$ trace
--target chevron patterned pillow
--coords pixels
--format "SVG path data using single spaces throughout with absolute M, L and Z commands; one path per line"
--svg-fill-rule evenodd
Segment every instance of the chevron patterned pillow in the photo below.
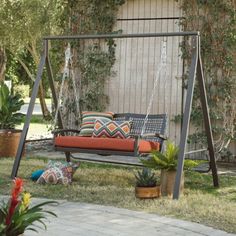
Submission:
M 115 138 L 119 138 L 124 139 L 129 137 L 130 131 L 130 122 L 128 121 L 116 121 L 102 122 L 104 121 L 97 119 L 99 120 L 96 120 L 93 132 L 93 137 L 100 138 L 100 137 Z

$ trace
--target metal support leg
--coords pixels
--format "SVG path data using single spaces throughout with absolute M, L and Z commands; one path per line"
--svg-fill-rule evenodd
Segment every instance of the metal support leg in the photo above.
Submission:
M 11 175 L 11 178 L 15 178 L 17 175 L 18 170 L 24 147 L 25 142 L 29 127 L 30 121 L 33 111 L 35 103 L 36 98 L 38 93 L 39 85 L 40 82 L 42 78 L 43 68 L 44 68 L 46 56 L 45 49 L 46 42 L 44 41 L 43 47 L 43 51 L 38 68 L 36 79 L 34 84 L 32 93 L 28 109 L 27 113 L 26 118 L 20 140 L 13 167 Z
M 183 118 L 183 122 L 180 140 L 180 147 L 179 151 L 178 160 L 177 170 L 175 182 L 173 195 L 173 199 L 177 199 L 179 198 L 180 188 L 181 181 L 184 164 L 185 150 L 186 145 L 189 126 L 190 118 L 192 103 L 193 96 L 194 86 L 196 75 L 197 64 L 198 56 L 198 45 L 196 41 L 194 42 L 196 46 L 193 46 L 194 51 L 192 57 L 190 70 L 188 82 L 188 86 L 186 100 L 184 114 Z
M 200 55 L 200 45 L 199 46 L 199 56 L 197 70 L 197 77 L 199 84 L 200 93 L 200 97 L 203 113 L 204 122 L 207 139 L 209 155 L 210 157 L 210 167 L 212 171 L 213 183 L 214 187 L 219 187 L 219 183 L 218 178 L 216 163 L 214 146 L 210 119 L 208 106 L 207 99 L 206 91 L 204 81 L 204 76 L 203 72 L 202 63 Z M 199 39 L 199 44 L 200 44 L 200 40 Z
M 67 162 L 71 162 L 71 153 L 69 152 L 65 152 L 66 160 Z

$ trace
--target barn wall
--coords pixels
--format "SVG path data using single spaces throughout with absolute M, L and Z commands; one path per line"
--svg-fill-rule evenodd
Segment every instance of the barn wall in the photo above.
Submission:
M 166 80 L 165 77 L 165 71 L 162 72 L 161 77 L 158 81 L 158 85 L 155 94 L 151 112 L 153 114 L 167 113 L 169 119 L 167 133 L 171 140 L 179 142 L 180 130 L 180 126 L 171 121 L 176 115 L 181 113 L 182 81 L 181 77 L 183 71 L 183 67 L 179 45 L 182 40 L 182 37 L 172 37 L 168 38 L 146 38 L 116 39 L 117 46 L 116 51 L 116 63 L 114 67 L 114 74 L 106 86 L 106 92 L 110 99 L 110 103 L 107 109 L 118 113 L 127 112 L 141 113 L 146 114 L 156 76 L 156 72 L 160 64 L 161 46 L 163 40 L 167 40 L 167 61 Z M 166 32 L 177 32 L 181 31 L 179 24 L 179 20 L 127 20 L 125 19 L 142 18 L 181 17 L 181 12 L 177 4 L 174 0 L 128 0 L 120 9 L 117 24 L 115 28 L 117 30 L 121 29 L 123 33 L 143 33 Z

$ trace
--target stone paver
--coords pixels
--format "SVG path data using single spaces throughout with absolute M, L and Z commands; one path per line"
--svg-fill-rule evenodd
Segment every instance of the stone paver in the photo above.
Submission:
M 27 236 L 32 236 L 36 235 L 41 236 L 75 236 L 73 235 L 85 236 L 145 236 L 153 235 L 164 236 L 227 236 L 234 235 L 199 224 L 170 218 L 152 214 L 107 206 L 103 206 L 99 205 L 82 203 L 74 203 L 61 200 L 58 206 L 49 206 L 49 210 L 54 212 L 59 216 L 57 218 L 49 217 L 47 223 L 47 231 L 40 229 L 38 234 L 27 230 L 24 235 Z M 40 202 L 40 199 L 34 199 L 34 202 Z

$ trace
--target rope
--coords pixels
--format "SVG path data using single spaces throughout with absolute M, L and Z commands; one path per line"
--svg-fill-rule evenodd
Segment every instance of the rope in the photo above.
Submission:
M 144 133 L 146 128 L 146 126 L 148 119 L 149 114 L 150 114 L 153 102 L 156 89 L 159 80 L 161 75 L 162 70 L 164 69 L 164 76 L 163 80 L 167 79 L 166 78 L 166 74 L 167 58 L 167 41 L 163 40 L 165 41 L 162 41 L 162 45 L 161 56 L 160 64 L 156 72 L 154 84 L 148 106 L 146 115 L 144 121 L 141 133 L 141 137 Z
M 81 114 L 79 104 L 79 99 L 80 95 L 78 90 L 77 92 L 75 80 L 75 74 L 73 69 L 72 69 L 71 74 L 73 87 L 75 98 L 76 106 L 76 110 L 78 114 L 79 112 L 79 119 L 81 118 Z M 70 64 L 71 68 L 73 68 L 73 62 L 70 57 Z
M 65 64 L 64 66 L 62 80 L 61 84 L 60 89 L 58 100 L 58 102 L 55 114 L 54 123 L 55 124 L 57 123 L 57 119 L 60 107 L 62 106 L 61 102 L 62 94 L 63 96 L 63 91 L 65 80 L 65 79 L 69 77 L 70 73 L 70 71 L 69 67 L 73 68 L 72 56 L 70 43 L 69 42 L 66 50 L 65 53 Z M 78 112 L 79 110 L 79 92 L 77 96 L 75 79 L 75 75 L 73 70 L 72 68 L 71 73 L 73 88 L 75 96 L 76 108 Z M 79 113 L 79 119 L 80 117 L 80 111 Z
M 58 114 L 61 104 L 62 106 L 61 101 L 62 95 L 64 86 L 65 78 L 69 76 L 69 61 L 71 57 L 71 54 L 70 45 L 69 43 L 65 52 L 65 62 L 63 72 L 62 81 L 60 86 L 60 90 L 58 100 L 58 102 L 55 114 L 54 121 L 54 126 L 56 125 L 57 121 Z

